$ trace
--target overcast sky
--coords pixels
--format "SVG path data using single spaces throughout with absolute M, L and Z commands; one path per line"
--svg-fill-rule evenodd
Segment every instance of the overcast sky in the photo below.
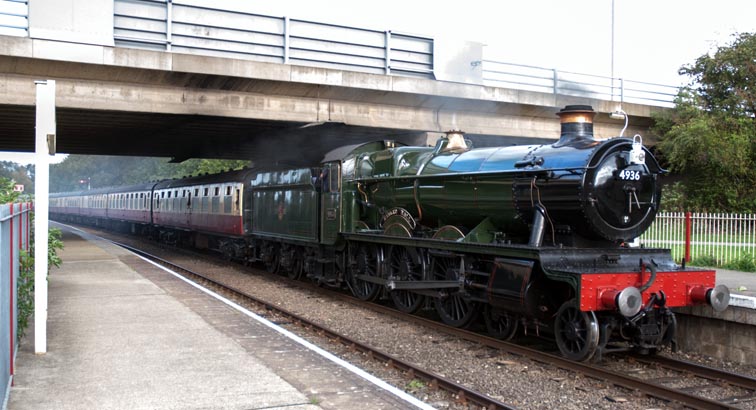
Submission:
M 496 1 L 468 0 L 452 2 L 400 0 L 361 1 L 357 0 L 288 0 L 266 1 L 232 0 L 180 0 L 215 7 L 223 7 L 256 13 L 381 30 L 389 30 L 442 38 L 446 36 L 485 44 L 484 58 L 582 73 L 609 76 L 611 71 L 612 0 L 558 0 Z M 680 86 L 686 80 L 676 74 L 681 65 L 691 63 L 699 56 L 727 43 L 734 32 L 756 32 L 756 1 L 750 0 L 614 0 L 615 8 L 615 76 L 633 80 Z M 32 161 L 28 157 L 22 158 L 0 151 L 0 160 Z

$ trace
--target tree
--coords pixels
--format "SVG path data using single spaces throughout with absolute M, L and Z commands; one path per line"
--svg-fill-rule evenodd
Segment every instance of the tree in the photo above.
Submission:
M 0 177 L 12 180 L 17 184 L 24 185 L 26 192 L 33 192 L 34 188 L 33 180 L 34 176 L 34 165 L 30 164 L 25 166 L 11 161 L 0 161 Z
M 13 188 L 15 184 L 14 181 L 4 177 L 0 177 L 0 204 L 5 204 L 15 202 L 19 196 L 19 192 L 14 192 Z
M 683 66 L 679 73 L 691 76 L 691 83 L 678 94 L 675 108 L 656 117 L 655 131 L 662 136 L 658 149 L 672 171 L 681 175 L 683 179 L 672 194 L 682 198 L 687 211 L 756 212 L 756 80 L 756 34 L 737 34 L 732 44 L 717 49 L 715 53 L 701 56 L 691 65 Z
M 691 76 L 694 83 L 693 87 L 702 104 L 702 109 L 714 113 L 722 113 L 752 120 L 756 119 L 756 72 L 756 33 L 743 33 L 733 35 L 734 39 L 730 45 L 719 47 L 713 55 L 707 54 L 701 56 L 691 65 L 683 66 L 680 70 L 681 74 Z
M 170 163 L 164 158 L 147 158 L 116 156 L 69 155 L 64 161 L 51 167 L 51 192 L 63 192 L 80 190 L 99 188 L 135 184 L 171 178 L 177 178 L 205 173 L 216 173 L 224 170 L 239 169 L 250 163 L 248 161 L 193 159 L 178 164 Z

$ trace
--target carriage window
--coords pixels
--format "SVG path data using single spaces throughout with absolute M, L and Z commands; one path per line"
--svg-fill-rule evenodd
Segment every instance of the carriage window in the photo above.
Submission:
M 330 173 L 330 186 L 331 192 L 338 192 L 340 187 L 339 181 L 339 177 L 338 166 L 333 166 Z
M 214 196 L 219 196 L 220 190 L 220 188 L 219 187 L 215 187 L 214 194 Z
M 329 192 L 330 190 L 330 184 L 329 169 L 326 167 L 321 171 L 320 178 L 322 185 L 322 191 L 325 192 Z
M 168 198 L 171 198 L 171 194 L 172 194 L 170 190 L 168 193 Z
M 194 194 L 194 196 L 199 196 L 199 188 L 196 188 Z
M 227 186 L 226 189 L 226 196 L 230 196 L 231 194 L 232 188 L 231 186 Z
M 209 192 L 209 188 L 204 188 L 204 196 L 208 196 Z
M 338 192 L 340 187 L 340 181 L 339 168 L 338 164 L 332 164 L 324 167 L 320 175 L 320 178 L 322 182 L 322 192 Z

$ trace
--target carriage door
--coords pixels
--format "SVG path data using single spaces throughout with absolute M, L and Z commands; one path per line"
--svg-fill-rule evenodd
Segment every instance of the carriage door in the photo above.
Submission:
M 322 187 L 321 204 L 321 243 L 326 244 L 335 244 L 340 228 L 341 212 L 340 211 L 341 201 L 340 192 L 341 184 L 340 165 L 337 161 L 325 165 L 323 169 L 323 174 L 321 178 Z
M 192 193 L 191 188 L 184 190 L 185 199 L 185 210 L 186 226 L 189 227 L 191 226 L 192 206 Z

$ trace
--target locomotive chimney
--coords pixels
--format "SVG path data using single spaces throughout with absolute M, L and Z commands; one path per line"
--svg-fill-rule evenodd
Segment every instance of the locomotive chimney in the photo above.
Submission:
M 458 150 L 467 150 L 468 148 L 467 144 L 464 137 L 464 132 L 455 129 L 446 132 L 446 138 L 448 139 L 448 143 L 444 149 L 444 151 Z
M 560 139 L 556 145 L 560 146 L 586 140 L 593 141 L 593 119 L 596 113 L 590 105 L 567 105 L 556 114 L 560 117 L 561 129 L 561 134 Z
M 465 133 L 457 129 L 453 130 L 447 131 L 445 136 L 438 140 L 435 150 L 435 155 L 441 152 L 456 151 L 466 151 L 470 148 L 467 143 L 464 137 Z

